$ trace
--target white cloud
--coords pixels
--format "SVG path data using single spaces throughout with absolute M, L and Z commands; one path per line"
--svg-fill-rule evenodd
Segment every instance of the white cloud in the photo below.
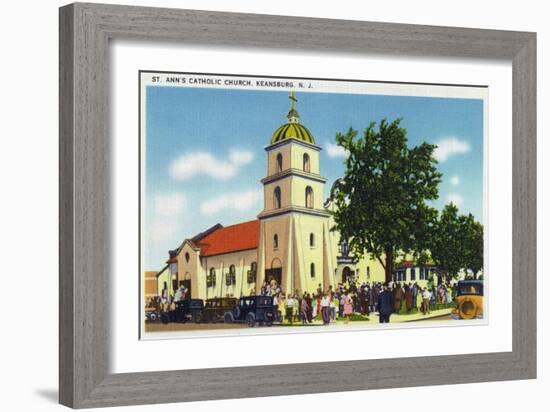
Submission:
M 200 205 L 200 213 L 204 215 L 209 215 L 216 214 L 222 211 L 230 210 L 243 211 L 247 211 L 256 209 L 259 213 L 261 206 L 261 202 L 263 195 L 263 191 L 254 189 L 254 190 L 243 191 L 245 192 L 220 194 L 220 195 L 202 202 Z
M 327 155 L 332 158 L 341 157 L 348 157 L 349 153 L 349 152 L 342 147 L 338 145 L 329 142 L 324 146 L 326 147 Z
M 161 249 L 167 249 L 171 239 L 177 234 L 176 230 L 177 226 L 171 219 L 161 218 L 155 218 L 149 223 L 148 227 L 147 236 L 154 245 L 162 245 Z
M 169 173 L 173 179 L 182 181 L 190 179 L 196 176 L 203 175 L 216 179 L 226 180 L 237 175 L 241 167 L 249 163 L 253 160 L 253 153 L 249 151 L 237 150 L 233 150 L 229 152 L 227 159 L 221 159 L 208 152 L 199 152 L 187 153 L 179 157 L 170 164 Z
M 457 154 L 462 154 L 466 153 L 470 151 L 470 145 L 466 142 L 453 137 L 443 139 L 436 143 L 437 147 L 434 151 L 434 157 L 441 163 L 445 162 L 450 157 Z
M 461 207 L 464 201 L 463 197 L 461 195 L 454 193 L 447 195 L 446 200 L 447 203 L 453 203 L 455 206 L 460 207 Z
M 244 165 L 250 163 L 253 159 L 253 153 L 249 151 L 237 150 L 231 150 L 229 154 L 229 160 L 232 164 L 237 165 Z
M 455 175 L 450 178 L 450 184 L 454 186 L 455 186 L 459 185 L 460 181 L 460 177 L 456 175 Z
M 154 200 L 154 211 L 156 216 L 172 217 L 178 215 L 182 213 L 184 208 L 186 199 L 182 192 L 175 192 L 174 193 L 160 194 L 155 195 Z

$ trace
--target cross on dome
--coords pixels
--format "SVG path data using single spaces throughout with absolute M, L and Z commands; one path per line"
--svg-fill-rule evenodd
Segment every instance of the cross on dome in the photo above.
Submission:
M 295 96 L 294 91 L 290 91 L 289 97 L 290 101 L 290 109 L 287 116 L 289 123 L 299 123 L 300 118 L 299 114 L 295 108 L 295 104 L 298 100 Z
M 290 109 L 287 115 L 288 122 L 277 129 L 273 134 L 271 140 L 271 144 L 273 144 L 288 139 L 296 139 L 314 145 L 315 141 L 310 131 L 300 123 L 300 116 L 295 107 L 296 103 L 298 100 L 295 96 L 294 91 L 290 91 L 289 95 L 290 105 Z

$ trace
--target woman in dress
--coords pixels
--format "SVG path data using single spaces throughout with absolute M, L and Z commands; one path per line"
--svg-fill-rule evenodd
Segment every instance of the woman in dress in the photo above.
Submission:
M 346 291 L 342 299 L 343 301 L 343 307 L 344 323 L 348 323 L 350 315 L 353 313 L 353 307 L 352 300 L 347 291 Z

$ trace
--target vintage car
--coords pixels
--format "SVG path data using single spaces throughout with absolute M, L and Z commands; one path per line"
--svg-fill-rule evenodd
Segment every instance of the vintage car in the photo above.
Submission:
M 237 305 L 230 311 L 227 311 L 224 316 L 225 323 L 242 322 L 246 322 L 248 326 L 252 327 L 257 324 L 262 325 L 271 326 L 275 316 L 274 317 L 273 297 L 269 296 L 250 296 L 246 297 L 241 297 L 238 301 Z
M 460 319 L 468 319 L 483 318 L 483 280 L 465 280 L 463 281 L 459 281 L 457 286 L 456 307 L 454 312 L 458 315 Z
M 238 302 L 237 298 L 210 298 L 205 301 L 204 309 L 203 309 L 201 317 L 201 322 L 217 322 L 224 321 L 224 317 L 225 313 L 232 311 L 236 307 Z
M 175 310 L 173 314 L 174 321 L 179 322 L 183 322 L 192 321 L 196 323 L 200 322 L 202 310 L 203 310 L 204 304 L 201 299 L 185 299 L 177 302 L 176 301 Z
M 153 307 L 146 307 L 145 310 L 145 317 L 146 321 L 153 322 L 155 322 L 159 320 L 161 315 L 159 310 Z
M 149 322 L 155 322 L 160 320 L 161 316 L 160 299 L 156 298 L 152 298 L 147 301 L 144 310 L 145 308 L 145 320 Z

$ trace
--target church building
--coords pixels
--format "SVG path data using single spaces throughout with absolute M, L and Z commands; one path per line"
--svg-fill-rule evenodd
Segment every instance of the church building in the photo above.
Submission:
M 319 286 L 324 290 L 352 279 L 358 282 L 384 281 L 384 271 L 380 263 L 368 257 L 358 260 L 351 256 L 345 242 L 341 242 L 338 233 L 329 229 L 334 225 L 328 209 L 332 206 L 324 201 L 324 190 L 327 179 L 321 175 L 320 155 L 321 147 L 317 145 L 311 132 L 301 123 L 299 114 L 295 107 L 297 100 L 291 91 L 290 98 L 290 110 L 287 116 L 288 121 L 274 132 L 269 143 L 265 148 L 267 156 L 267 174 L 261 181 L 264 194 L 264 205 L 256 219 L 226 227 L 218 224 L 184 241 L 176 250 L 170 252 L 168 263 L 172 281 L 171 290 L 183 285 L 190 289 L 192 297 L 203 299 L 228 296 L 241 296 L 259 293 L 264 282 L 275 280 L 285 294 L 309 292 L 315 292 Z

